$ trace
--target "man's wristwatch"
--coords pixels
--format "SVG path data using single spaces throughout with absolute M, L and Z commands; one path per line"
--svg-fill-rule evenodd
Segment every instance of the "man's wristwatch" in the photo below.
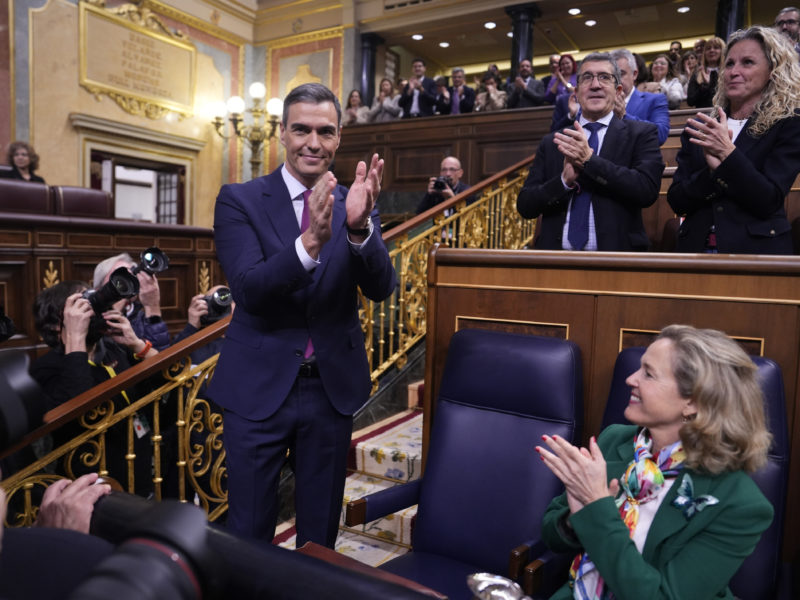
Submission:
M 350 227 L 346 221 L 346 229 L 349 234 L 356 236 L 366 237 L 373 231 L 374 225 L 371 219 L 372 218 L 368 218 L 363 228 L 358 229 Z

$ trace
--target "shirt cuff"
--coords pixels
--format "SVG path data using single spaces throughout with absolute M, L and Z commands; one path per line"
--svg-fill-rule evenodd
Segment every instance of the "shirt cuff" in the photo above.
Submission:
M 561 179 L 561 181 L 563 186 L 565 190 L 575 190 L 578 188 L 578 184 L 576 183 L 571 186 L 568 185 L 564 179 L 562 174 Z
M 354 242 L 349 239 L 349 233 L 347 236 L 348 242 L 352 249 L 357 250 L 361 250 L 368 242 L 372 236 L 374 231 L 374 224 L 370 216 L 368 223 L 369 232 L 367 236 L 363 242 L 359 243 Z
M 301 263 L 305 270 L 309 272 L 321 264 L 319 260 L 315 260 L 308 254 L 303 245 L 301 240 L 301 236 L 297 236 L 295 243 L 296 252 Z

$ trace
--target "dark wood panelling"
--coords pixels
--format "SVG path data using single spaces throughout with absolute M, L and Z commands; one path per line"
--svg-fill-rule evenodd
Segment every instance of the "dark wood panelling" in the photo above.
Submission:
M 674 322 L 722 330 L 738 340 L 749 352 L 766 356 L 781 365 L 787 401 L 786 419 L 792 446 L 788 507 L 800 501 L 800 346 L 800 257 L 692 255 L 459 250 L 439 248 L 432 253 L 428 268 L 429 299 L 426 369 L 424 439 L 426 443 L 434 413 L 431 400 L 436 397 L 450 339 L 456 328 L 476 324 L 555 332 L 568 328 L 568 338 L 580 346 L 584 365 L 584 438 L 598 433 L 617 355 L 622 347 L 645 344 L 664 326 Z M 800 557 L 800 515 L 788 510 L 786 517 L 784 558 Z
M 4 302 L 6 312 L 14 321 L 18 334 L 3 345 L 0 351 L 17 348 L 33 349 L 39 341 L 34 329 L 31 307 L 36 294 L 47 285 L 66 280 L 78 280 L 91 283 L 96 263 L 121 252 L 129 252 L 136 261 L 141 251 L 154 245 L 162 248 L 170 257 L 170 268 L 159 276 L 163 317 L 173 333 L 185 327 L 188 306 L 192 296 L 200 292 L 203 284 L 211 285 L 226 283 L 216 258 L 212 230 L 190 226 L 147 224 L 130 221 L 0 213 L 0 219 L 9 229 L 0 230 L 0 301 Z

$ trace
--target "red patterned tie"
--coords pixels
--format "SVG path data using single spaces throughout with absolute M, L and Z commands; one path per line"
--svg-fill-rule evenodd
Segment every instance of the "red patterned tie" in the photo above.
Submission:
M 312 192 L 310 189 L 303 192 L 303 208 L 300 225 L 301 233 L 306 231 L 309 226 L 308 200 Z M 309 335 L 303 358 L 308 358 L 313 354 L 314 350 L 312 341 Z

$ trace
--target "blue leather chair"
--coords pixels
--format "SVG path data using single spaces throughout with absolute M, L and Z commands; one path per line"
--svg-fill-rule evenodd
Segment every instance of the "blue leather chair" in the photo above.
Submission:
M 373 520 L 418 503 L 418 511 L 412 535 L 413 551 L 386 563 L 380 568 L 419 582 L 454 599 L 473 597 L 466 584 L 467 574 L 483 571 L 507 574 L 511 550 L 524 542 L 537 547 L 542 516 L 551 499 L 563 490 L 560 483 L 544 465 L 533 448 L 544 434 L 556 434 L 573 441 L 579 438 L 582 419 L 582 369 L 579 349 L 574 343 L 557 339 L 472 329 L 459 331 L 451 339 L 437 403 L 423 478 L 350 502 L 346 521 L 349 526 Z
M 784 524 L 790 450 L 786 421 L 785 398 L 781 368 L 772 360 L 760 357 L 751 357 L 758 368 L 762 391 L 764 398 L 768 426 L 773 438 L 766 465 L 752 476 L 762 492 L 773 505 L 775 512 L 773 523 L 764 533 L 755 550 L 745 561 L 730 583 L 731 592 L 742 600 L 760 600 L 770 598 L 783 597 L 789 593 L 791 575 L 788 566 L 781 563 L 780 558 Z M 614 423 L 628 423 L 623 414 L 630 396 L 630 389 L 625 383 L 625 379 L 639 367 L 641 357 L 646 349 L 642 347 L 625 348 L 618 356 L 615 366 L 611 388 L 603 419 L 603 428 Z

